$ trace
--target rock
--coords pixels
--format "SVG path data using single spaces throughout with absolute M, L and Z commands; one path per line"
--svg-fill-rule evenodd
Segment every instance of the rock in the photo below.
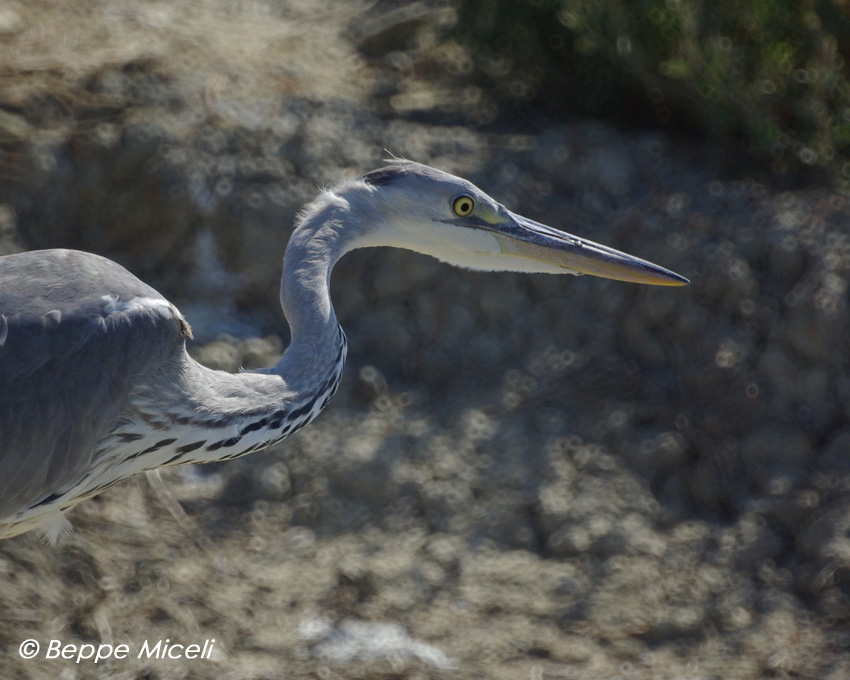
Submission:
M 780 424 L 764 426 L 741 443 L 741 456 L 748 475 L 763 493 L 777 495 L 785 495 L 801 484 L 814 457 L 814 450 L 811 442 L 804 432 L 791 426 Z
M 850 479 L 850 427 L 846 427 L 837 431 L 826 445 L 822 452 L 817 459 L 817 466 L 818 470 L 828 474 L 838 475 L 845 479 Z
M 821 311 L 810 309 L 807 304 L 806 307 L 792 309 L 785 326 L 785 340 L 789 347 L 807 359 L 818 361 L 823 361 L 830 356 L 839 340 L 836 331 L 835 320 L 827 318 Z

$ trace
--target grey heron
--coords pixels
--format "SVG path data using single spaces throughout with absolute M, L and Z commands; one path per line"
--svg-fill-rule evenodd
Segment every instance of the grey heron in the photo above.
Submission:
M 472 270 L 586 274 L 639 283 L 679 286 L 689 281 L 662 267 L 538 223 L 511 212 L 468 181 L 418 163 L 397 160 L 387 166 L 322 192 L 300 214 L 284 255 L 280 294 L 281 307 L 291 330 L 291 342 L 275 367 L 235 374 L 208 369 L 192 359 L 185 348 L 191 327 L 173 304 L 118 264 L 91 253 L 59 249 L 27 252 L 0 257 L 0 539 L 39 528 L 51 543 L 71 527 L 62 512 L 132 475 L 168 465 L 228 460 L 268 447 L 309 423 L 325 408 L 338 387 L 348 345 L 329 298 L 331 269 L 341 256 L 356 248 L 390 245 L 430 255 L 448 263 Z

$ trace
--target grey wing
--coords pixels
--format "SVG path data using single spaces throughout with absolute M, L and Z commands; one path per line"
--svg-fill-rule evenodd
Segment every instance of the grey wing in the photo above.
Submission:
M 159 294 L 114 262 L 91 254 L 65 250 L 49 250 L 0 257 L 0 519 L 66 491 L 88 470 L 97 443 L 110 432 L 127 402 L 133 385 L 158 371 L 182 345 L 189 328 L 178 311 Z

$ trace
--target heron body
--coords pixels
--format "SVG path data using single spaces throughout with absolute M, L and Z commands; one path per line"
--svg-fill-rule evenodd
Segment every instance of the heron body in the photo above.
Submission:
M 670 271 L 631 256 L 541 225 L 511 213 L 469 182 L 424 165 L 402 161 L 322 192 L 300 215 L 284 256 L 280 298 L 292 340 L 279 362 L 271 368 L 232 374 L 205 368 L 185 351 L 191 328 L 176 307 L 121 266 L 95 254 L 69 250 L 34 251 L 0 257 L 0 539 L 39 528 L 52 543 L 70 526 L 62 512 L 133 474 L 167 465 L 228 460 L 268 447 L 312 421 L 330 401 L 338 386 L 348 347 L 329 297 L 332 267 L 343 254 L 360 247 L 395 246 L 427 254 L 468 269 L 582 274 L 586 273 L 642 283 L 681 285 L 688 281 Z

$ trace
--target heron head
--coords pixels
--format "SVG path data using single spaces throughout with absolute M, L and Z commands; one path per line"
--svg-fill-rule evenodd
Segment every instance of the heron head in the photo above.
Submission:
M 639 283 L 674 286 L 688 284 L 687 279 L 656 265 L 605 246 L 557 230 L 511 212 L 468 181 L 424 165 L 408 161 L 393 161 L 390 165 L 362 176 L 367 193 L 352 199 L 352 209 L 368 212 L 374 228 L 364 232 L 354 247 L 384 245 L 400 247 L 431 255 L 456 266 L 477 270 L 585 274 Z

